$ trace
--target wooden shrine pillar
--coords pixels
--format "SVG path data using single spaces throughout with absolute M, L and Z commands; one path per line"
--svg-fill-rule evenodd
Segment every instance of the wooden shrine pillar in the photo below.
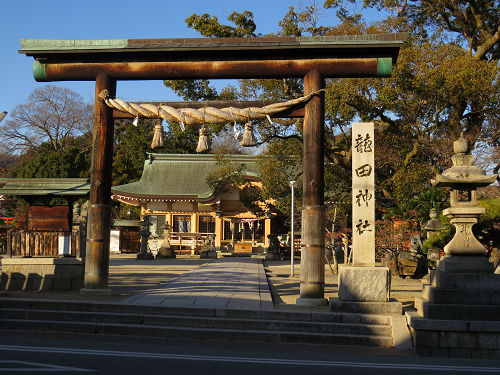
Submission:
M 300 295 L 295 304 L 310 306 L 325 305 L 329 302 L 324 298 L 325 262 L 325 217 L 324 194 L 324 116 L 325 106 L 324 91 L 312 97 L 306 105 L 303 123 L 303 191 L 301 255 Z M 318 70 L 311 70 L 304 77 L 304 95 L 323 89 L 325 85 L 324 78 Z
M 114 127 L 113 110 L 98 97 L 102 90 L 108 90 L 110 96 L 116 96 L 116 80 L 107 73 L 102 73 L 97 76 L 96 81 L 94 112 L 93 141 L 91 169 L 91 181 L 88 214 L 88 226 L 85 266 L 84 288 L 80 290 L 82 294 L 95 294 L 108 295 L 112 293 L 108 286 L 110 232 L 111 226 L 111 179 L 113 152 L 113 139 Z

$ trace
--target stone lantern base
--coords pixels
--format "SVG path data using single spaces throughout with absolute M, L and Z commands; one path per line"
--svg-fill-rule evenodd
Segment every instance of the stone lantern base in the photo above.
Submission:
M 430 283 L 423 286 L 422 297 L 417 297 L 415 301 L 415 310 L 406 312 L 407 319 L 413 335 L 415 349 L 419 355 L 426 356 L 464 358 L 481 358 L 500 359 L 500 301 L 500 274 L 493 274 L 493 265 L 485 257 L 473 256 L 452 256 L 443 258 L 438 264 L 438 269 L 430 272 Z
M 159 259 L 175 259 L 176 255 L 174 251 L 169 244 L 167 240 L 165 240 L 159 249 L 156 258 Z
M 142 253 L 138 253 L 136 259 L 141 260 L 150 260 L 154 259 L 154 256 L 150 253 L 144 253 L 140 252 Z
M 438 263 L 437 270 L 442 272 L 451 273 L 494 273 L 494 266 L 486 257 L 482 256 L 444 256 Z

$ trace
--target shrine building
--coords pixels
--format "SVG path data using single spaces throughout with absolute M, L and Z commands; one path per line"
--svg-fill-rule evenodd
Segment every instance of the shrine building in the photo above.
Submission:
M 157 234 L 159 245 L 168 235 L 171 247 L 177 252 L 197 253 L 206 237 L 215 234 L 215 248 L 222 253 L 264 253 L 268 243 L 268 234 L 287 234 L 289 229 L 284 226 L 285 217 L 273 209 L 272 205 L 261 201 L 260 205 L 263 213 L 259 216 L 249 211 L 239 200 L 239 188 L 232 188 L 220 196 L 216 196 L 207 182 L 207 177 L 219 168 L 214 154 L 181 155 L 177 154 L 149 154 L 149 158 L 145 161 L 142 177 L 139 181 L 111 188 L 112 198 L 129 205 L 141 206 L 141 214 L 151 222 L 150 231 L 155 238 Z M 261 186 L 258 162 L 256 155 L 232 155 L 225 157 L 232 163 L 243 165 L 243 172 L 247 179 L 257 186 Z

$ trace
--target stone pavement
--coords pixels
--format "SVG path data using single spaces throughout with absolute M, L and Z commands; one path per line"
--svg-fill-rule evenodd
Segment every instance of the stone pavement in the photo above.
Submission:
M 295 276 L 290 278 L 290 260 L 264 260 L 253 258 L 230 258 L 208 259 L 181 255 L 174 259 L 137 260 L 137 254 L 114 254 L 110 255 L 109 285 L 113 295 L 83 295 L 76 291 L 40 291 L 36 292 L 20 291 L 0 291 L 0 297 L 40 299 L 71 300 L 108 303 L 116 303 L 155 304 L 168 303 L 177 306 L 198 306 L 202 303 L 217 303 L 221 306 L 231 307 L 244 304 L 243 308 L 258 309 L 272 309 L 272 303 L 275 310 L 305 310 L 310 308 L 296 305 L 296 300 L 299 296 L 300 286 L 300 259 L 295 259 Z M 414 298 L 421 295 L 422 283 L 415 279 L 409 280 L 393 277 L 391 288 L 391 297 L 403 302 L 403 307 L 413 307 Z M 325 299 L 338 297 L 338 280 L 326 264 L 325 269 Z M 253 297 L 242 296 L 249 291 L 253 291 Z M 190 280 L 189 284 L 179 288 L 184 280 Z M 206 294 L 210 289 L 211 297 L 202 299 Z M 220 289 L 215 297 L 216 285 Z M 323 306 L 324 311 L 328 311 L 328 306 Z M 267 281 L 264 274 L 264 268 L 267 274 Z M 207 282 L 210 276 L 213 282 Z M 173 296 L 178 296 L 175 302 Z M 320 310 L 319 306 L 314 310 Z M 234 275 L 229 274 L 236 271 Z M 201 289 L 202 284 L 205 289 Z
M 249 258 L 223 258 L 204 264 L 199 267 L 128 298 L 120 302 L 141 305 L 187 307 L 222 308 L 257 310 L 273 310 L 273 304 L 269 287 L 266 277 L 265 270 L 261 259 Z

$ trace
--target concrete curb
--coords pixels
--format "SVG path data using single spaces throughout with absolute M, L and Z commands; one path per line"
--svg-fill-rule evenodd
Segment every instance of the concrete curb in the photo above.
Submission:
M 412 340 L 408 326 L 406 317 L 403 315 L 399 315 L 397 316 L 391 316 L 389 317 L 391 321 L 392 330 L 393 344 L 395 349 L 413 350 L 413 344 Z

